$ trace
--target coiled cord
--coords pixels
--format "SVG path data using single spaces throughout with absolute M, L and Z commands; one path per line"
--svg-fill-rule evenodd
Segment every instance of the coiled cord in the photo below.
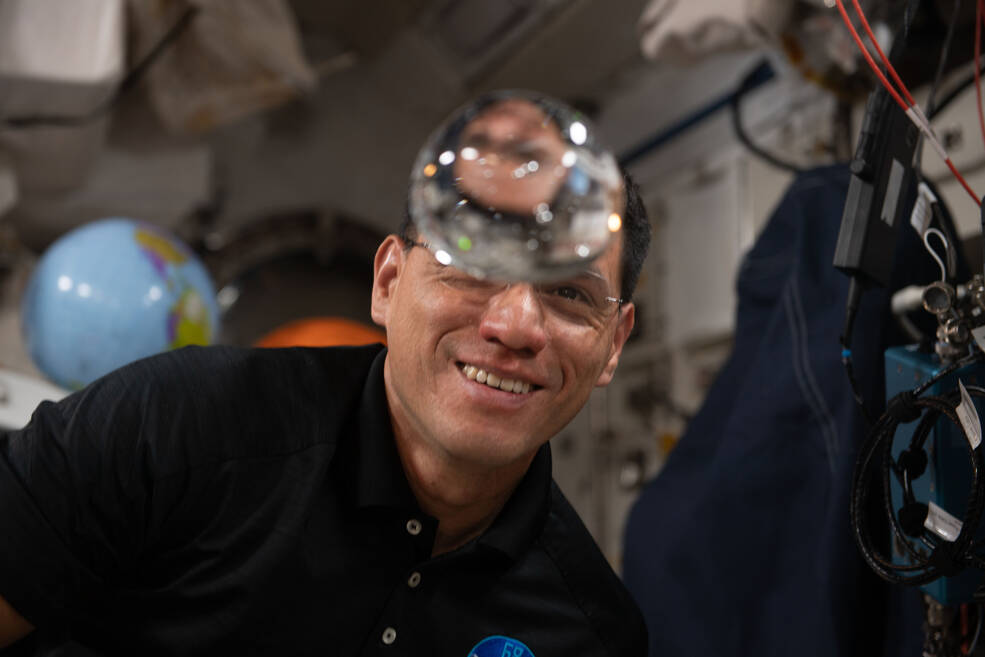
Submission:
M 985 361 L 985 353 L 975 348 L 975 352 L 947 366 L 912 391 L 905 391 L 888 401 L 886 411 L 874 425 L 860 451 L 853 475 L 851 494 L 851 521 L 854 537 L 866 563 L 882 578 L 892 583 L 919 586 L 943 576 L 951 576 L 969 567 L 985 569 L 985 559 L 978 554 L 985 542 L 975 539 L 985 506 L 985 463 L 980 446 L 973 448 L 955 411 L 962 400 L 958 388 L 942 395 L 925 395 L 928 389 L 954 372 L 973 363 Z M 959 531 L 954 541 L 945 540 L 924 527 L 929 507 L 916 499 L 911 485 L 927 468 L 926 440 L 942 416 L 954 423 L 966 440 L 971 476 L 967 507 Z M 891 556 L 882 554 L 873 541 L 865 510 L 877 465 L 879 469 L 883 508 L 888 518 L 892 534 L 910 562 L 906 564 L 893 563 Z M 900 425 L 918 421 L 909 443 L 896 460 L 891 456 L 894 438 Z M 902 506 L 897 513 L 893 506 L 891 490 L 894 477 L 902 490 Z M 969 396 L 985 398 L 985 387 L 966 386 Z M 913 546 L 916 538 L 923 549 Z

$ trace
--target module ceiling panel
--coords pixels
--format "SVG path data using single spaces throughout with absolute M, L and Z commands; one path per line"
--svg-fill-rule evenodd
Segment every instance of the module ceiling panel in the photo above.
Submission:
M 308 37 L 333 39 L 344 48 L 365 56 L 373 56 L 387 48 L 398 33 L 417 21 L 420 15 L 439 2 L 435 0 L 376 0 L 364 2 L 354 2 L 350 0 L 290 0 L 303 35 Z

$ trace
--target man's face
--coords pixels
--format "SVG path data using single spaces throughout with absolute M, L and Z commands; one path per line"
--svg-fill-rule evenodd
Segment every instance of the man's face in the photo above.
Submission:
M 453 267 L 442 266 L 426 248 L 405 249 L 400 238 L 389 236 L 376 255 L 372 310 L 374 320 L 386 328 L 389 351 L 385 367 L 385 382 L 393 423 L 399 439 L 421 441 L 441 457 L 479 467 L 499 467 L 524 461 L 567 424 L 583 406 L 594 387 L 609 383 L 634 320 L 634 305 L 609 303 L 602 314 L 592 315 L 589 321 L 559 312 L 575 290 L 594 285 L 618 297 L 621 239 L 614 240 L 604 255 L 587 266 L 587 274 L 562 283 L 536 288 L 526 283 L 492 284 L 469 278 Z M 498 379 L 516 381 L 511 392 L 488 385 Z

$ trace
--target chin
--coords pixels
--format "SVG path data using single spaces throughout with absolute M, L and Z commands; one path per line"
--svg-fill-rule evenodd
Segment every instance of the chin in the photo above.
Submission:
M 494 433 L 472 433 L 467 436 L 456 436 L 446 442 L 445 447 L 448 453 L 460 460 L 476 464 L 485 467 L 504 467 L 529 458 L 538 450 L 545 440 L 538 440 L 532 437 L 520 437 L 513 434 L 506 436 Z

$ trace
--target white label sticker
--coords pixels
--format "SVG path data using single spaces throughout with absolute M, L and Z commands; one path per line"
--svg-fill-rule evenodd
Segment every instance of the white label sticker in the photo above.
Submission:
M 924 523 L 924 527 L 933 532 L 945 540 L 951 542 L 956 540 L 962 528 L 962 522 L 931 501 L 928 505 L 928 513 Z
M 980 419 L 975 406 L 962 381 L 959 380 L 959 387 L 962 402 L 956 407 L 956 413 L 963 428 L 970 444 L 973 449 L 977 448 L 981 443 L 981 436 L 982 432 Z
M 911 215 L 910 222 L 912 226 L 919 236 L 923 236 L 929 227 L 931 218 L 930 209 L 926 206 L 922 204 L 922 201 L 918 200 Z
M 895 224 L 896 212 L 902 189 L 902 185 L 905 169 L 899 161 L 894 159 L 892 163 L 889 180 L 886 189 L 883 204 L 881 218 L 885 223 L 891 227 Z
M 931 205 L 927 198 L 921 193 L 914 204 L 910 219 L 910 223 L 919 236 L 923 237 L 930 226 L 932 215 L 932 210 Z
M 985 324 L 972 330 L 971 332 L 975 341 L 979 348 L 985 351 Z

